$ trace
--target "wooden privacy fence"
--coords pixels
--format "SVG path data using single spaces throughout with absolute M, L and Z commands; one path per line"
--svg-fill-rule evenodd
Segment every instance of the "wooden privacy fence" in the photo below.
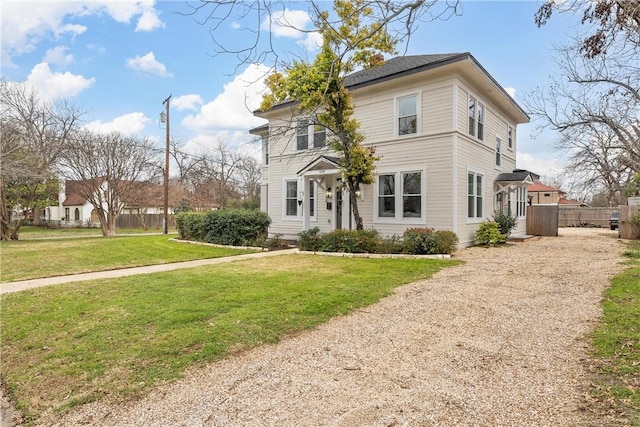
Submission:
M 610 215 L 612 211 L 618 210 L 618 207 L 590 207 L 568 206 L 561 206 L 559 208 L 559 227 L 597 227 L 608 228 Z
M 147 214 L 143 215 L 129 214 L 121 214 L 116 221 L 116 228 L 125 229 L 143 229 L 143 223 L 141 218 L 142 216 L 148 229 L 157 229 L 161 230 L 163 227 L 163 222 L 164 214 Z M 175 228 L 175 215 L 169 215 L 168 228 Z
M 633 218 L 637 216 L 639 208 L 638 206 L 619 206 L 620 217 L 619 218 L 619 237 L 627 239 L 636 239 L 640 238 L 640 228 L 635 222 Z
M 559 210 L 557 205 L 533 205 L 527 207 L 526 218 L 526 232 L 528 235 L 543 236 L 558 236 L 558 214 Z

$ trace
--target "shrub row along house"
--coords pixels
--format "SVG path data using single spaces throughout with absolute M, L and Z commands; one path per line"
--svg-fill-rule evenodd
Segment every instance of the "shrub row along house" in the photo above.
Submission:
M 352 94 L 355 106 L 355 117 L 360 123 L 366 146 L 376 146 L 376 183 L 364 187 L 357 196 L 364 227 L 375 229 L 384 235 L 400 235 L 409 227 L 428 227 L 456 232 L 463 247 L 473 243 L 473 234 L 481 222 L 491 218 L 494 210 L 509 207 L 519 220 L 513 236 L 524 236 L 528 185 L 533 183 L 532 173 L 516 169 L 517 125 L 529 122 L 529 117 L 523 110 L 470 53 L 457 53 L 398 57 L 388 60 L 381 65 L 359 71 L 347 76 L 345 83 Z M 324 143 L 328 137 L 324 129 L 311 125 L 306 121 L 295 121 L 295 101 L 277 105 L 268 111 L 256 111 L 255 115 L 268 120 L 267 124 L 251 130 L 252 134 L 261 136 L 263 144 L 261 207 L 272 219 L 270 235 L 279 234 L 286 238 L 295 238 L 300 231 L 315 227 L 324 232 L 355 227 L 335 155 Z

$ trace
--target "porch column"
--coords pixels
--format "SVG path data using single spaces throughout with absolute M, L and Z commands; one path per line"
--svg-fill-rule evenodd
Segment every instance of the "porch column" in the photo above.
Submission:
M 303 187 L 303 202 L 302 206 L 303 216 L 303 231 L 307 231 L 310 227 L 310 195 L 308 190 L 309 188 L 309 178 L 303 175 L 302 181 Z

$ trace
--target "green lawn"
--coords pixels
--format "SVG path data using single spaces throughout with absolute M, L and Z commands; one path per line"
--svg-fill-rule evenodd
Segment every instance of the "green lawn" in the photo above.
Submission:
M 611 286 L 607 291 L 603 303 L 603 316 L 593 336 L 594 353 L 596 360 L 597 380 L 592 390 L 598 404 L 606 410 L 612 410 L 634 426 L 640 426 L 640 241 L 632 241 L 624 255 L 628 258 L 629 268 L 612 279 Z
M 46 409 L 61 410 L 96 399 L 121 400 L 134 397 L 160 383 L 177 379 L 188 366 L 218 360 L 234 352 L 277 341 L 286 335 L 311 328 L 331 318 L 374 303 L 402 284 L 429 277 L 440 269 L 460 263 L 452 260 L 339 258 L 302 255 L 283 255 L 269 258 L 236 261 L 228 264 L 173 271 L 165 273 L 53 286 L 3 296 L 0 305 L 2 316 L 2 376 L 12 397 L 29 420 L 34 420 Z
M 251 251 L 189 244 L 171 241 L 170 238 L 177 236 L 157 235 L 145 235 L 143 236 L 122 236 L 106 238 L 73 238 L 0 242 L 0 282 L 4 282 L 112 269 L 150 265 L 183 261 L 236 255 Z
M 100 228 L 50 228 L 30 226 L 24 226 L 20 228 L 18 235 L 20 240 L 26 239 L 47 238 L 70 237 L 97 236 L 102 237 L 102 233 Z M 139 229 L 116 229 L 116 235 L 144 234 L 157 233 L 161 233 L 162 229 L 151 229 L 147 230 Z M 175 233 L 176 229 L 170 229 L 169 233 Z

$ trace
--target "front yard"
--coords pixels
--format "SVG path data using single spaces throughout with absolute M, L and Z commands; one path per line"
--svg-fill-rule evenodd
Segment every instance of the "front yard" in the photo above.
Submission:
M 336 258 L 299 255 L 284 255 L 265 259 L 255 259 L 157 274 L 53 286 L 3 296 L 1 301 L 2 323 L 2 378 L 11 396 L 28 421 L 35 421 L 44 411 L 62 411 L 76 405 L 99 399 L 119 401 L 134 397 L 159 384 L 179 378 L 187 367 L 217 360 L 235 352 L 277 341 L 286 335 L 314 327 L 334 316 L 341 315 L 376 302 L 400 285 L 429 277 L 441 268 L 456 265 L 457 261 L 440 260 Z

